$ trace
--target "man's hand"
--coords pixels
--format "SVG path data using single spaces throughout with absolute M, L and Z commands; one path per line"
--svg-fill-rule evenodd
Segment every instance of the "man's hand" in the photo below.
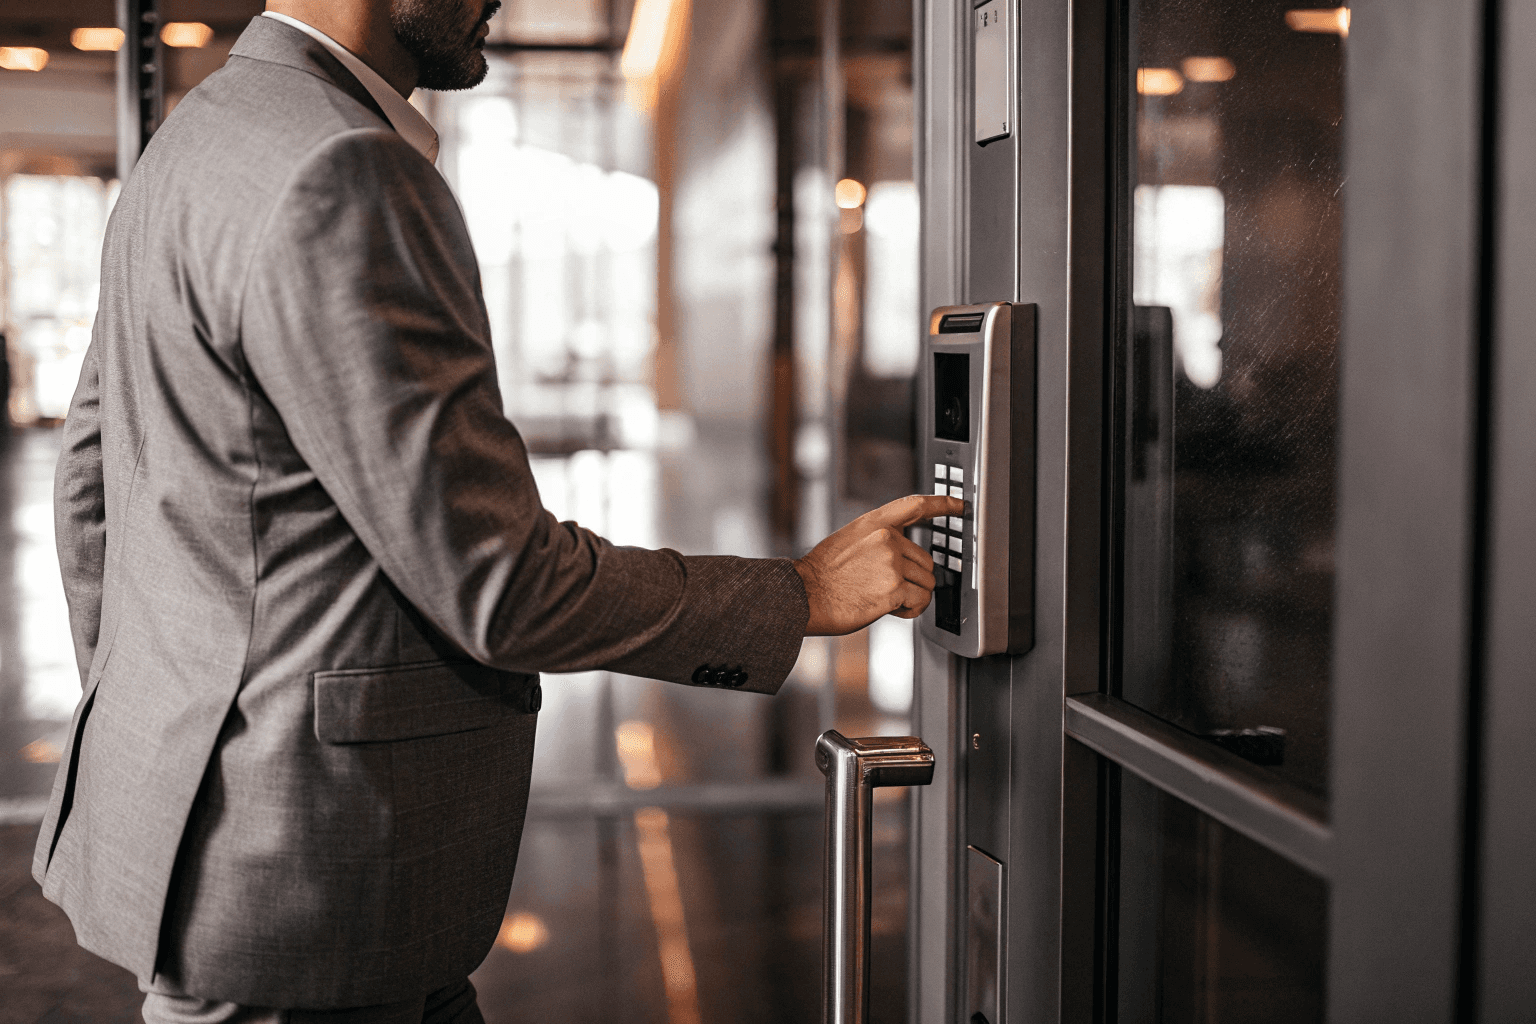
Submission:
M 962 499 L 933 495 L 914 495 L 896 500 L 864 515 L 832 534 L 794 564 L 805 586 L 810 611 L 806 635 L 846 635 L 864 627 L 889 612 L 908 619 L 918 617 L 930 602 L 935 584 L 932 556 L 901 533 L 905 527 L 938 516 L 960 516 L 964 506 Z

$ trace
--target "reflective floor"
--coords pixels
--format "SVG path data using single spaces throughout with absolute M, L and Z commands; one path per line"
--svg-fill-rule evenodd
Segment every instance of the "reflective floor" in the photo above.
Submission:
M 874 631 L 835 641 L 808 640 L 794 675 L 777 698 L 677 686 L 605 673 L 546 677 L 529 818 L 504 926 L 494 949 L 474 976 L 486 1021 L 799 1022 L 818 1019 L 821 976 L 821 781 L 811 758 L 815 736 L 831 724 L 850 735 L 905 733 L 911 632 L 893 619 Z M 31 427 L 14 433 L 0 447 L 0 1024 L 134 1021 L 139 998 L 130 976 L 78 949 L 63 915 L 43 900 L 29 874 L 31 844 L 78 688 L 53 549 L 50 495 L 57 431 Z M 536 461 L 536 474 L 546 506 L 624 543 L 671 546 L 690 553 L 767 554 L 760 441 L 750 429 L 703 426 L 688 445 L 668 452 L 586 452 Z M 901 790 L 880 790 L 875 825 L 874 1022 L 905 1019 L 907 803 Z M 880 672 L 879 710 L 869 697 L 870 662 L 895 669 Z

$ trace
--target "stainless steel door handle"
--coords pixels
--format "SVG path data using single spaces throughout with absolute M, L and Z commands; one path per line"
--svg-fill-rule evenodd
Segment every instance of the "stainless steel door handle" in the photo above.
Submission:
M 869 951 L 871 926 L 872 792 L 875 787 L 930 784 L 936 763 L 931 749 L 918 737 L 881 737 L 849 739 L 830 729 L 817 740 L 816 763 L 826 778 L 826 824 L 824 890 L 825 987 L 825 1024 L 866 1024 L 869 1005 Z

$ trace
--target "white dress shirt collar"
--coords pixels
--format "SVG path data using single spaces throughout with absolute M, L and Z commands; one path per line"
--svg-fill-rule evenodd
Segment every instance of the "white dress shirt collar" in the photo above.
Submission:
M 262 15 L 289 25 L 305 33 L 327 48 L 360 82 L 379 106 L 393 127 L 405 141 L 429 160 L 435 163 L 439 146 L 437 133 L 423 115 L 417 110 L 376 72 L 356 56 L 319 30 L 293 17 L 272 11 L 265 11 Z

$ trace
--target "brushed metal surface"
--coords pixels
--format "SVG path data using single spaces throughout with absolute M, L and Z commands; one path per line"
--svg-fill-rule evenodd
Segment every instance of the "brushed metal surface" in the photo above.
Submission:
M 1000 1024 L 1003 1020 L 1002 991 L 1005 950 L 1004 938 L 1005 878 L 1004 865 L 975 846 L 967 846 L 967 863 L 966 1000 L 963 1020 L 974 1022 L 978 1013 L 987 1024 Z
M 974 139 L 980 145 L 1008 137 L 1012 130 L 1013 71 L 1012 64 L 1014 49 L 1009 29 L 1011 0 L 986 0 L 973 11 L 974 76 L 973 81 Z
M 834 729 L 821 734 L 816 745 L 816 764 L 825 777 L 826 823 L 824 893 L 825 962 L 824 967 L 824 1021 L 828 1024 L 866 1024 L 869 1011 L 869 961 L 872 891 L 872 834 L 873 788 L 930 784 L 936 763 L 931 749 L 917 737 L 846 738 Z

